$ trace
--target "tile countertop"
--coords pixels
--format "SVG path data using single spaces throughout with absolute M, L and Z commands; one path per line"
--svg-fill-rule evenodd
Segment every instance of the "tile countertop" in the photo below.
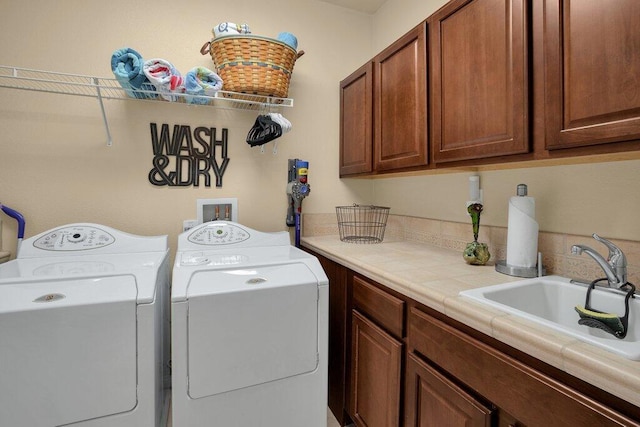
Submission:
M 338 235 L 305 237 L 301 239 L 302 245 L 350 269 L 505 343 L 629 402 L 640 407 L 640 362 L 626 359 L 548 328 L 490 307 L 479 304 L 458 295 L 459 291 L 523 279 L 497 273 L 493 264 L 484 266 L 472 266 L 465 263 L 460 252 L 420 243 L 404 241 L 388 241 L 378 244 L 355 244 L 340 242 Z

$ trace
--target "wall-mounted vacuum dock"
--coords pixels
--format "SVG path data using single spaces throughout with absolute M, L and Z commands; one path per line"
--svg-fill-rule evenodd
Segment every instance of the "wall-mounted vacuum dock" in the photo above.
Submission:
M 309 195 L 310 191 L 310 186 L 308 183 L 308 168 L 309 162 L 298 159 L 288 159 L 288 176 L 287 193 L 289 205 L 287 215 L 286 222 L 289 227 L 295 226 L 295 246 L 299 247 L 300 243 L 301 209 L 303 199 Z

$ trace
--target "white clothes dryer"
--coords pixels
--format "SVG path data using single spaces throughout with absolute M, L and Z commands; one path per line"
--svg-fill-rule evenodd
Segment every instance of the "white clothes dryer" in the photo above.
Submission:
M 326 427 L 327 409 L 328 279 L 315 257 L 291 245 L 288 232 L 263 233 L 233 222 L 215 221 L 203 224 L 180 235 L 173 273 L 171 306 L 172 314 L 172 418 L 174 427 Z
M 103 225 L 80 223 L 56 228 L 23 241 L 16 259 L 0 265 L 0 426 L 23 427 L 52 427 L 72 424 L 79 427 L 160 427 L 164 403 L 163 379 L 168 346 L 163 335 L 165 313 L 168 309 L 169 276 L 167 236 L 147 237 L 132 235 Z

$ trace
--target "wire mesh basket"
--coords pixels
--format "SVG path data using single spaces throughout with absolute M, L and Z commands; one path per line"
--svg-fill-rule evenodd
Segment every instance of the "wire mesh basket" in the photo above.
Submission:
M 388 216 L 390 208 L 370 205 L 368 206 L 362 206 L 355 204 L 351 206 L 337 206 L 336 211 L 340 240 L 344 242 L 369 244 L 374 243 L 379 243 L 383 241 Z

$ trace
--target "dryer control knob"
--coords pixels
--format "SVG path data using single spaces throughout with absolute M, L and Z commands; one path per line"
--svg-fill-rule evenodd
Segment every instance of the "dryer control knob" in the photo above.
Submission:
M 83 242 L 87 238 L 86 234 L 78 232 L 74 232 L 76 233 L 70 234 L 67 236 L 67 240 L 72 243 L 78 243 Z

